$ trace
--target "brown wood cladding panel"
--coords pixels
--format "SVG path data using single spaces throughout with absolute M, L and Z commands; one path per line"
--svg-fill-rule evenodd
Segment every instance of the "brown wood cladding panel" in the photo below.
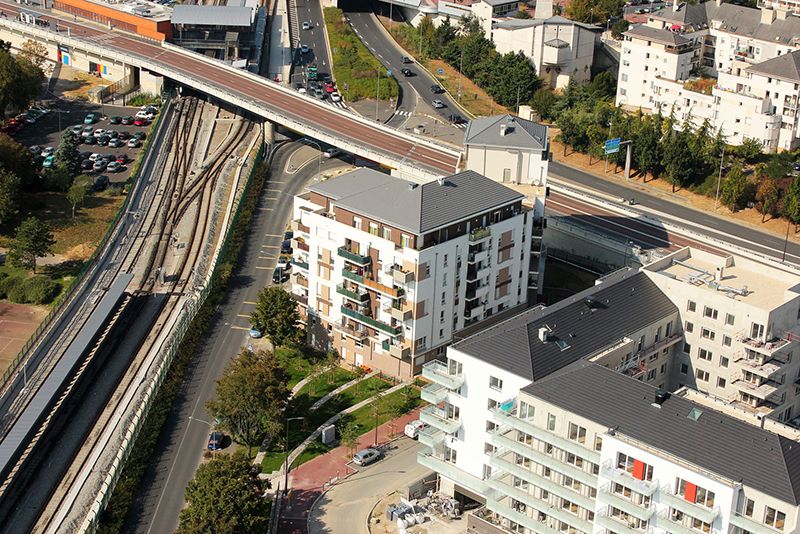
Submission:
M 416 236 L 410 233 L 391 226 L 387 225 L 363 215 L 355 213 L 337 206 L 335 210 L 335 220 L 350 227 L 354 227 L 353 218 L 357 217 L 361 219 L 361 230 L 368 233 L 371 223 L 378 226 L 378 234 L 376 237 L 384 238 L 384 228 L 389 228 L 391 232 L 391 241 L 397 246 L 402 246 L 402 233 L 410 236 L 410 248 L 415 248 L 416 244 Z
M 328 211 L 330 199 L 325 196 L 315 192 L 309 192 L 309 201 L 319 206 L 325 207 Z
M 415 304 L 414 315 L 414 319 L 420 319 L 426 315 L 425 308 L 426 300 L 422 300 Z

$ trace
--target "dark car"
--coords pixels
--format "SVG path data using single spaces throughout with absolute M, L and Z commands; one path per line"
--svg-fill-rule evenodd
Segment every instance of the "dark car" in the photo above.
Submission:
M 92 160 L 88 159 L 84 159 L 81 164 L 81 169 L 84 170 L 92 170 L 94 163 Z
M 107 175 L 98 175 L 95 179 L 93 185 L 93 189 L 96 191 L 103 191 L 108 187 L 109 183 L 109 179 Z
M 221 432 L 215 431 L 210 434 L 207 446 L 208 450 L 214 451 L 222 449 L 223 447 L 224 434 Z
M 134 118 L 131 116 L 126 116 L 121 119 L 121 124 L 126 125 L 132 125 L 134 121 Z
M 120 154 L 116 157 L 115 161 L 119 163 L 124 165 L 130 161 L 127 155 L 125 154 Z
M 437 84 L 434 84 L 433 86 L 432 84 L 430 89 L 433 94 L 439 94 L 444 92 L 443 88 Z
M 404 75 L 402 76 L 408 77 L 413 76 L 414 73 L 408 68 L 404 68 L 400 70 L 402 71 L 400 72 Z
M 146 133 L 142 131 L 138 131 L 133 134 L 133 138 L 135 138 L 141 141 L 145 140 L 147 135 L 146 134 Z
M 96 140 L 98 139 L 93 136 L 83 137 L 83 143 L 87 145 L 96 145 L 98 141 Z
M 97 144 L 100 146 L 107 146 L 109 143 L 111 139 L 110 137 L 105 135 L 101 135 L 97 140 Z
M 105 171 L 107 166 L 107 162 L 103 159 L 99 159 L 94 162 L 93 166 L 93 170 L 96 172 L 100 172 Z
M 288 239 L 282 241 L 281 248 L 281 254 L 292 254 L 292 250 L 291 241 Z
M 124 141 L 128 140 L 131 136 L 131 134 L 129 132 L 125 131 L 120 131 L 118 135 L 118 139 Z
M 289 274 L 281 268 L 277 268 L 274 272 L 272 277 L 273 283 L 277 284 L 281 284 L 289 280 Z
M 284 236 L 284 240 L 290 240 L 293 238 L 293 234 L 294 235 L 292 230 L 286 230 Z
M 401 59 L 402 63 L 405 64 L 409 64 L 413 63 L 413 61 L 410 57 L 406 56 L 402 56 Z
M 90 159 L 88 158 L 92 155 L 92 151 L 81 151 L 80 154 L 82 160 Z
M 122 122 L 122 117 L 118 116 L 112 116 L 110 119 L 110 124 L 115 124 L 113 125 L 121 124 Z
M 463 117 L 457 114 L 454 114 L 450 115 L 450 122 L 455 125 L 464 124 L 466 121 Z

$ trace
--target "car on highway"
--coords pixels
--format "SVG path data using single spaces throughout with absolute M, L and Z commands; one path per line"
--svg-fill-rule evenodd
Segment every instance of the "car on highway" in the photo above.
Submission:
M 274 284 L 281 284 L 289 280 L 289 274 L 280 268 L 276 268 L 273 274 L 272 280 Z
M 222 449 L 224 437 L 224 433 L 217 431 L 212 431 L 209 437 L 207 446 L 208 450 L 215 451 Z
M 340 93 L 339 93 L 336 91 L 335 91 L 331 93 L 330 96 L 332 102 L 341 102 L 342 99 Z
M 309 30 L 313 27 L 313 23 L 310 21 L 303 21 L 302 25 L 302 29 L 305 30 Z
M 140 140 L 134 137 L 134 138 L 129 139 L 127 143 L 128 148 L 139 148 L 142 144 Z
M 434 85 L 431 85 L 430 89 L 433 94 L 440 94 L 444 92 L 444 90 L 441 86 L 437 84 L 432 84 Z
M 326 149 L 324 153 L 323 154 L 324 157 L 329 159 L 337 156 L 341 154 L 341 150 L 337 148 L 333 147 Z
M 327 95 L 326 94 L 321 88 L 317 87 L 314 91 L 314 96 L 318 99 L 323 100 L 325 99 Z
M 112 116 L 110 119 L 110 124 L 114 125 L 118 125 L 121 124 L 122 120 L 122 117 L 118 116 Z
M 51 155 L 47 157 L 46 157 L 42 163 L 42 167 L 45 168 L 51 168 L 54 166 L 55 162 L 55 156 Z
M 135 119 L 131 116 L 126 116 L 121 119 L 121 124 L 124 125 L 133 125 Z
M 381 453 L 378 449 L 370 447 L 357 452 L 352 459 L 353 463 L 360 466 L 366 466 L 376 461 L 381 457 Z
M 258 339 L 262 337 L 262 332 L 255 328 L 251 328 L 249 331 L 249 336 L 254 339 Z
M 427 427 L 427 424 L 419 420 L 415 420 L 410 422 L 405 426 L 404 430 L 404 434 L 409 437 L 413 439 L 417 439 L 420 431 Z
M 124 170 L 124 166 L 118 162 L 116 161 L 112 161 L 107 164 L 107 168 L 108 172 L 120 172 Z
M 410 57 L 406 56 L 402 56 L 401 58 L 401 62 L 404 64 L 409 64 L 413 63 L 413 61 Z
M 98 117 L 95 113 L 90 113 L 85 116 L 84 120 L 84 124 L 88 125 L 96 123 L 98 121 Z
M 305 54 L 309 52 L 310 50 L 310 48 L 305 44 L 301 44 L 300 50 L 301 48 L 301 53 Z
M 414 75 L 413 71 L 412 71 L 408 68 L 402 68 L 401 71 L 402 75 L 406 77 L 410 77 Z
M 446 107 L 444 103 L 441 100 L 435 99 L 432 102 L 432 106 L 436 109 L 442 109 Z

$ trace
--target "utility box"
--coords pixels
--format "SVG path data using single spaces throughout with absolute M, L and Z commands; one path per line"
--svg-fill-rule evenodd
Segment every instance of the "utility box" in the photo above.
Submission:
M 336 429 L 335 425 L 331 424 L 324 428 L 323 428 L 321 436 L 322 443 L 325 445 L 330 445 L 336 441 Z

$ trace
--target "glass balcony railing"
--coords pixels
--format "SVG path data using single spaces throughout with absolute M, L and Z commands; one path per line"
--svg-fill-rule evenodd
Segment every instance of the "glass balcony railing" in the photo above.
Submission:
M 433 448 L 437 447 L 443 440 L 445 435 L 446 434 L 439 429 L 432 426 L 427 426 L 418 432 L 418 441 L 424 445 Z
M 421 399 L 432 404 L 438 404 L 442 402 L 446 399 L 449 389 L 443 385 L 435 382 L 433 382 L 423 387 L 421 391 Z
M 390 335 L 395 336 L 399 335 L 402 331 L 402 327 L 394 327 L 354 310 L 348 308 L 342 305 L 341 310 L 343 314 L 353 319 Z
M 447 418 L 445 410 L 433 405 L 428 405 L 420 411 L 420 420 L 425 423 L 434 427 L 448 434 L 452 434 L 458 431 L 461 425 L 460 420 Z
M 346 260 L 361 266 L 367 265 L 372 262 L 370 257 L 358 254 L 349 250 L 345 246 L 337 248 L 338 255 Z
M 417 462 L 421 465 L 439 473 L 459 485 L 481 495 L 489 494 L 489 488 L 485 481 L 459 468 L 455 465 L 447 461 L 440 455 L 428 449 L 418 452 L 417 458 Z
M 309 269 L 309 265 L 308 263 L 301 260 L 300 259 L 292 258 L 290 261 L 291 264 L 307 271 Z
M 729 521 L 731 524 L 741 529 L 741 530 L 750 532 L 754 534 L 777 534 L 781 531 L 770 527 L 761 522 L 745 516 L 738 512 L 731 515 Z
M 659 501 L 668 505 L 673 508 L 700 520 L 707 523 L 712 523 L 720 513 L 720 509 L 716 507 L 712 509 L 696 503 L 689 502 L 679 495 L 674 494 L 669 486 L 660 487 L 659 494 Z
M 464 384 L 465 379 L 462 374 L 450 374 L 447 365 L 437 360 L 433 360 L 423 365 L 422 370 L 422 377 L 444 386 L 451 390 L 456 390 Z
M 622 511 L 634 517 L 643 521 L 648 521 L 653 514 L 653 508 L 642 504 L 638 504 L 622 496 L 611 491 L 609 485 L 605 485 L 600 490 L 597 497 L 599 501 L 609 504 Z
M 604 477 L 628 487 L 637 492 L 651 497 L 658 488 L 653 482 L 642 480 L 635 478 L 625 470 L 617 468 L 609 459 L 601 465 L 601 473 Z
M 490 437 L 492 443 L 505 450 L 514 452 L 544 466 L 578 481 L 591 487 L 597 488 L 598 482 L 597 477 L 586 471 L 561 461 L 543 452 L 508 437 L 498 432 L 493 432 Z

